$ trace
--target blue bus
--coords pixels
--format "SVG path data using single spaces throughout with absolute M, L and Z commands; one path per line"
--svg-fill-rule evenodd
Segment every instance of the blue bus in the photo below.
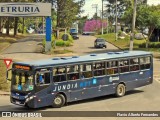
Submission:
M 65 57 L 54 58 L 43 60 L 27 62 L 17 62 L 13 63 L 12 68 L 7 73 L 10 71 L 12 72 L 11 83 L 11 92 L 10 99 L 11 103 L 18 105 L 26 106 L 32 108 L 37 108 L 47 106 L 52 106 L 57 108 L 61 107 L 67 103 L 70 102 L 92 98 L 111 94 L 115 94 L 116 96 L 120 97 L 124 96 L 126 92 L 135 88 L 148 85 L 153 82 L 153 58 L 151 52 L 137 51 L 126 51 L 122 52 L 111 52 L 100 54 L 93 54 L 81 56 Z

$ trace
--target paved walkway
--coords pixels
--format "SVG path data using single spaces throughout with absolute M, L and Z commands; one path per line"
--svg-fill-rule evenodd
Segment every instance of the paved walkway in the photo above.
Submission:
M 46 55 L 41 53 L 42 51 L 42 40 L 43 40 L 45 36 L 43 35 L 33 35 L 35 36 L 30 36 L 26 38 L 19 40 L 17 40 L 19 41 L 10 45 L 12 46 L 10 46 L 2 52 L 1 57 L 4 58 L 10 58 L 14 60 L 15 61 L 25 61 L 32 60 L 43 59 L 52 57 L 50 55 Z

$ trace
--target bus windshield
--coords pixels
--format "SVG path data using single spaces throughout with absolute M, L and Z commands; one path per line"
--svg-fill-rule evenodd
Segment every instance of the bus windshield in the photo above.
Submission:
M 12 88 L 13 90 L 26 91 L 30 91 L 34 89 L 33 74 L 31 74 L 31 72 L 22 71 L 16 70 L 14 70 L 12 74 Z

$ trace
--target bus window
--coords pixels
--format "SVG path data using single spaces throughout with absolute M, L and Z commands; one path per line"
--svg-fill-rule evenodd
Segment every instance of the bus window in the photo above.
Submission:
M 33 83 L 34 85 L 33 80 L 33 75 L 27 72 L 22 72 L 14 71 L 13 74 L 13 84 L 12 82 L 13 86 L 12 85 L 13 89 L 17 90 L 26 91 L 30 91 L 34 89 L 33 85 L 34 87 Z
M 40 72 L 36 74 L 37 85 L 42 84 L 49 84 L 50 82 L 50 72 L 43 73 L 42 71 L 42 73 Z
M 129 60 L 120 60 L 119 63 L 119 69 L 120 73 L 129 72 Z
M 79 79 L 79 66 L 77 65 L 73 65 L 71 66 L 67 66 L 67 80 L 74 80 Z
M 66 81 L 66 68 L 64 67 L 57 67 L 53 69 L 53 81 L 56 82 Z
M 88 78 L 92 77 L 92 65 L 90 64 L 82 64 L 84 65 L 80 65 L 80 69 L 81 75 L 79 75 L 83 78 Z
M 130 71 L 135 71 L 139 70 L 139 63 L 138 58 L 132 58 L 134 59 L 130 59 Z
M 141 70 L 146 69 L 150 69 L 151 59 L 150 57 L 144 57 L 140 58 L 140 68 Z
M 105 75 L 105 62 L 99 62 L 101 63 L 97 63 L 93 64 L 94 70 L 94 76 L 98 76 Z
M 107 63 L 107 67 L 106 72 L 107 70 L 107 75 L 116 74 L 118 73 L 118 61 L 110 61 L 108 62 Z

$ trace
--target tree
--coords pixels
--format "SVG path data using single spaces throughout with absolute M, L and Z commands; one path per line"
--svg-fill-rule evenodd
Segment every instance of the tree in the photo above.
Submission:
M 86 22 L 83 29 L 85 30 L 83 31 L 89 31 L 87 32 L 92 31 L 90 32 L 97 31 L 95 30 L 101 31 L 102 24 L 101 20 L 90 20 L 86 21 Z M 103 20 L 103 26 L 105 29 L 107 25 L 106 21 L 104 22 Z
M 127 9 L 132 5 L 132 0 L 117 0 L 117 5 L 118 3 L 117 8 L 117 17 L 120 23 L 122 21 L 122 17 Z M 111 23 L 114 23 L 116 14 L 115 10 L 116 12 L 116 5 L 115 4 L 116 0 L 107 0 L 108 2 L 108 4 L 106 6 L 107 10 L 103 12 L 105 13 L 103 14 L 108 14 L 109 15 L 108 18 L 109 16 L 109 21 L 111 21 Z
M 149 28 L 148 38 L 150 39 L 151 36 L 153 31 L 155 28 L 159 28 L 160 30 L 160 5 L 156 6 L 154 6 L 142 5 L 138 7 L 137 16 L 137 24 L 143 31 L 143 28 Z
M 57 27 L 70 27 L 74 21 L 75 22 L 77 20 L 77 16 L 81 11 L 81 9 L 80 9 L 84 4 L 84 0 L 79 0 L 81 1 L 76 2 L 73 0 L 57 0 Z

